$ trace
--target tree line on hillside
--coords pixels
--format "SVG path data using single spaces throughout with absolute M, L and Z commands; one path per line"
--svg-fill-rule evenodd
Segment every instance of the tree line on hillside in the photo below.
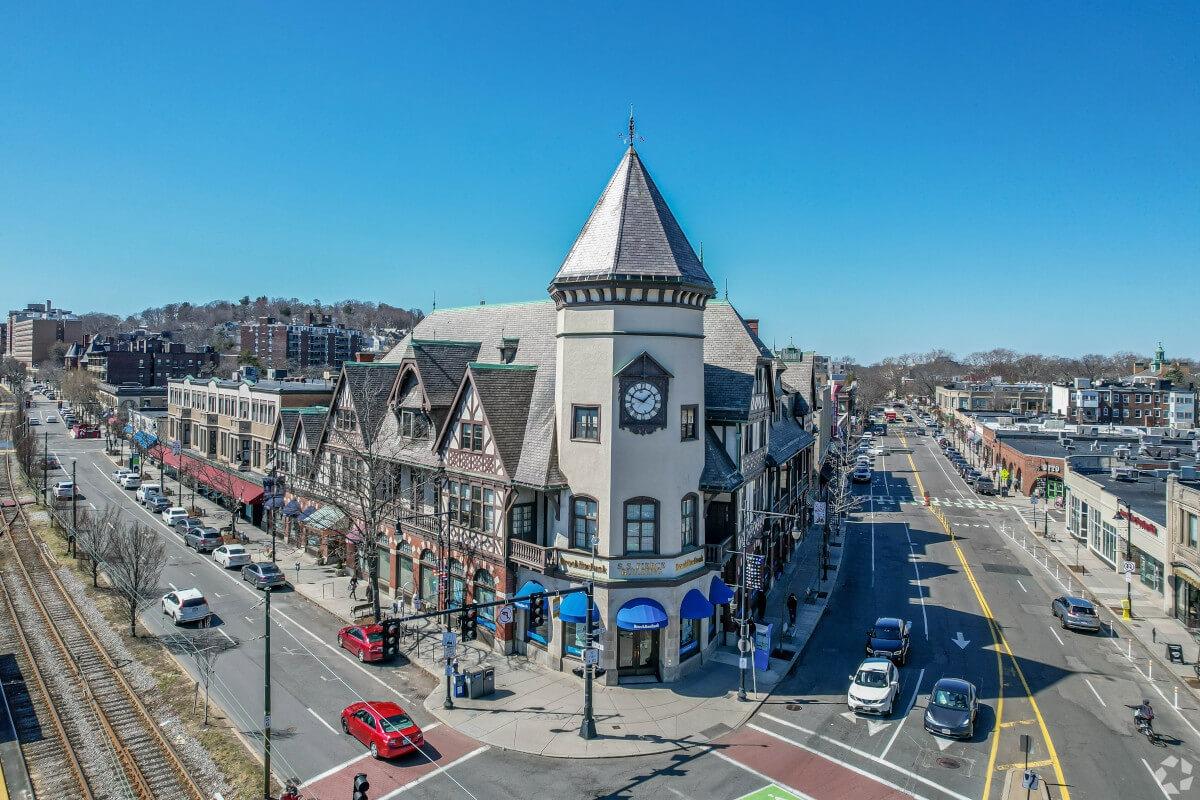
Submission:
M 1076 357 L 1021 353 L 1005 348 L 972 353 L 960 358 L 949 350 L 937 349 L 922 353 L 911 353 L 885 358 L 872 364 L 862 364 L 852 357 L 845 357 L 838 362 L 845 364 L 848 375 L 857 382 L 859 407 L 876 404 L 895 393 L 933 396 L 935 387 L 955 379 L 985 381 L 995 377 L 1007 382 L 1066 383 L 1076 378 L 1115 379 L 1133 374 L 1136 363 L 1149 364 L 1150 357 L 1131 352 L 1118 352 L 1110 355 L 1087 354 Z M 1200 360 L 1183 358 L 1169 360 L 1163 375 L 1178 384 L 1193 383 L 1200 372 Z
M 236 336 L 219 328 L 226 323 L 251 321 L 263 316 L 272 316 L 283 322 L 306 323 L 309 314 L 330 316 L 337 323 L 367 331 L 394 329 L 410 330 L 425 314 L 418 308 L 405 309 L 385 303 L 354 300 L 323 302 L 319 299 L 308 301 L 292 298 L 259 296 L 253 299 L 247 295 L 237 300 L 216 300 L 202 304 L 183 302 L 148 308 L 125 317 L 101 312 L 80 313 L 85 333 L 109 335 L 142 327 L 157 331 L 168 330 L 176 333 L 177 337 L 191 348 L 212 344 L 219 352 L 228 352 L 237 348 Z

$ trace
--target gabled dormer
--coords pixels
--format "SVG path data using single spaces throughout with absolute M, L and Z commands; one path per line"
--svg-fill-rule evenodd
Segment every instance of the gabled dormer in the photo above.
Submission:
M 437 439 L 438 452 L 447 469 L 506 479 L 515 473 L 520 462 L 536 370 L 533 365 L 480 363 L 472 362 L 468 366 L 454 401 Z

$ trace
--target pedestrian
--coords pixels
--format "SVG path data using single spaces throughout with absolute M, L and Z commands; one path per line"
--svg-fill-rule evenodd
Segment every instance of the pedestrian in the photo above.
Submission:
M 789 627 L 794 628 L 796 621 L 798 605 L 798 598 L 794 592 L 787 597 L 786 603 L 789 617 Z
M 368 602 L 373 602 L 374 596 L 374 587 L 369 581 L 366 588 L 366 595 L 365 600 Z
M 357 576 L 352 575 L 348 584 L 349 598 L 352 599 L 357 599 L 356 594 L 358 582 Z
M 755 601 L 757 617 L 761 620 L 765 620 L 767 601 L 766 591 L 759 590 Z

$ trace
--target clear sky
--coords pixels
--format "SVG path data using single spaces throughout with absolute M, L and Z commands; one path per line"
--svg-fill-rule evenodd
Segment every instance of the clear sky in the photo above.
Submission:
M 1160 337 L 1171 354 L 1199 356 L 1197 308 L 1200 297 L 1200 3 L 783 4 L 545 3 L 369 3 L 7 3 L 0 5 L 0 302 L 10 307 L 49 297 L 67 308 L 130 313 L 154 304 L 269 294 L 330 301 L 351 296 L 406 306 L 455 305 L 540 298 L 620 156 L 628 105 L 636 104 L 643 158 L 716 281 L 746 316 L 760 317 L 765 340 L 865 358 L 941 346 L 961 352 L 998 346 L 1063 354 L 1151 348 Z

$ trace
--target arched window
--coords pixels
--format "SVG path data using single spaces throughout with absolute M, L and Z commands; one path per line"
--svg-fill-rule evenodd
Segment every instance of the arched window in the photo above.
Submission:
M 598 532 L 598 504 L 595 499 L 585 496 L 576 496 L 572 498 L 571 511 L 571 545 L 576 548 L 590 550 L 591 546 L 591 537 Z
M 696 494 L 688 494 L 681 500 L 681 548 L 694 547 L 698 541 L 698 523 L 697 514 L 698 502 Z
M 463 605 L 465 598 L 465 575 L 463 566 L 461 562 L 453 558 L 449 560 L 449 570 L 450 578 L 448 603 L 448 607 L 455 608 Z
M 494 579 L 490 572 L 485 569 L 477 569 L 473 577 L 473 599 L 475 603 L 490 603 L 495 601 L 495 584 Z M 494 607 L 479 608 L 477 620 L 479 624 L 495 631 Z
M 433 552 L 427 548 L 420 554 L 420 597 L 425 604 L 431 604 L 435 609 L 438 603 L 437 578 L 437 562 Z
M 637 497 L 626 501 L 624 519 L 625 553 L 653 553 L 657 551 L 658 537 L 658 501 L 648 497 Z

